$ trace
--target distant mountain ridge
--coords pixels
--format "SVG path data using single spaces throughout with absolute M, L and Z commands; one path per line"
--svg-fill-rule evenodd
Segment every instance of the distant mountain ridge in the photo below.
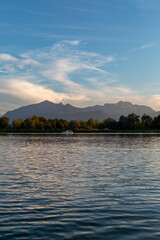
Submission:
M 61 103 L 57 104 L 47 100 L 40 103 L 21 107 L 17 109 L 10 111 L 9 111 L 2 116 L 10 117 L 9 118 L 11 123 L 14 119 L 20 118 L 23 120 L 30 117 L 35 115 L 44 117 L 48 119 L 52 119 L 56 118 L 68 120 L 68 121 L 73 120 L 87 120 L 90 118 L 98 119 L 101 121 L 107 118 L 111 117 L 114 119 L 118 120 L 121 115 L 127 116 L 128 114 L 133 113 L 142 116 L 143 114 L 147 114 L 151 116 L 152 117 L 154 117 L 160 114 L 160 112 L 156 112 L 151 108 L 147 106 L 141 105 L 133 105 L 132 103 L 128 102 L 121 101 L 117 103 L 107 103 L 103 105 L 104 106 L 100 105 L 91 106 L 83 108 L 78 108 L 68 104 L 65 105 Z

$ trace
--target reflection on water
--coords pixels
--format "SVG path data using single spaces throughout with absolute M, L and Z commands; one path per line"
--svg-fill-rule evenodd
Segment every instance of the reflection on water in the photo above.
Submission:
M 160 233 L 159 229 L 160 223 L 160 135 L 120 135 L 80 134 L 69 136 L 49 134 L 39 135 L 40 134 L 11 135 L 0 135 L 0 216 L 0 239 L 108 239 L 160 239 Z

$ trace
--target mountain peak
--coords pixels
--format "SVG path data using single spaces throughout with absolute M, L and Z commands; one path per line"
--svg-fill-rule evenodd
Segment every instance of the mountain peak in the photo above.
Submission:
M 40 102 L 40 104 L 45 104 L 52 103 L 52 104 L 54 103 L 48 100 L 43 100 L 45 101 Z
M 64 104 L 62 103 L 55 103 L 48 100 L 45 100 L 41 102 L 38 104 L 46 105 L 51 104 L 49 105 L 53 104 L 51 105 L 57 105 L 62 106 Z
M 104 106 L 97 105 L 95 106 L 83 108 L 78 108 L 68 104 L 65 105 L 61 103 L 54 103 L 47 100 L 37 104 L 34 104 L 17 109 L 7 112 L 4 116 L 10 117 L 9 118 L 11 123 L 14 119 L 20 118 L 23 120 L 32 116 L 35 115 L 44 117 L 48 119 L 60 118 L 67 120 L 87 120 L 90 118 L 98 119 L 101 121 L 109 117 L 111 117 L 116 120 L 118 120 L 121 115 L 128 116 L 128 114 L 134 113 L 140 116 L 141 116 L 145 113 L 151 116 L 152 117 L 157 116 L 159 113 L 155 111 L 151 108 L 146 106 L 137 105 L 133 105 L 132 103 L 125 101 L 120 101 L 116 104 L 112 103 L 104 104 Z
M 119 105 L 132 106 L 134 105 L 130 102 L 126 101 L 120 101 L 116 104 Z

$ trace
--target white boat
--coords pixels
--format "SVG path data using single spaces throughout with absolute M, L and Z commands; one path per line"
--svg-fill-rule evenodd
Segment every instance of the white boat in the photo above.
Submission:
M 67 131 L 62 132 L 62 134 L 72 134 L 74 133 L 70 130 L 65 130 Z

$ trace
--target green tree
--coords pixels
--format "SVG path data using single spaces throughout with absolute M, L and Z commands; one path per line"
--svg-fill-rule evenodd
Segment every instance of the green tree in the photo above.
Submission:
M 22 125 L 22 129 L 24 129 L 33 130 L 38 129 L 39 122 L 39 118 L 35 115 L 36 116 L 30 117 L 30 118 L 23 121 L 21 127 Z
M 80 125 L 80 130 L 84 131 L 85 130 L 87 129 L 87 125 L 86 121 L 82 120 L 79 121 Z
M 60 120 L 63 124 L 64 125 L 64 129 L 68 128 L 68 121 L 63 119 L 60 119 Z
M 87 126 L 91 131 L 95 125 L 95 120 L 92 118 L 90 118 L 87 122 Z
M 148 128 L 146 129 L 151 128 L 152 122 L 153 121 L 151 117 L 149 115 L 143 114 L 143 117 L 142 115 L 141 119 L 144 125 L 145 130 L 146 128 Z
M 20 129 L 22 124 L 22 119 L 15 119 L 14 121 L 13 119 L 12 125 L 13 129 Z
M 107 118 L 109 119 L 105 119 L 103 122 L 103 128 L 104 128 L 113 129 L 111 130 L 116 129 L 116 120 L 115 120 L 112 118 Z
M 127 117 L 126 117 L 122 115 L 123 116 L 120 116 L 118 123 L 118 128 L 124 130 L 125 130 L 127 126 L 126 127 L 127 123 Z
M 7 117 L 3 117 L 1 118 L 0 119 L 0 129 L 4 129 L 2 130 L 6 129 L 9 124 L 9 118 Z
M 51 124 L 51 120 L 50 119 L 48 120 L 44 117 L 39 117 L 39 120 L 38 129 L 43 130 L 47 130 L 52 128 Z
M 144 129 L 145 127 L 144 122 L 141 120 L 140 120 L 136 123 L 137 129 Z
M 35 115 L 36 116 L 34 116 L 30 118 L 29 119 L 29 123 L 30 127 L 29 125 L 30 129 L 34 129 L 32 130 L 37 129 L 38 129 L 39 121 L 39 117 Z
M 78 131 L 79 130 L 81 125 L 80 126 L 80 121 L 76 120 L 71 120 L 69 123 L 69 127 L 70 129 Z
M 60 130 L 64 129 L 64 123 L 62 119 L 58 119 L 56 123 L 56 129 L 59 129 Z
M 153 128 L 160 129 L 160 115 L 159 115 L 153 119 L 152 126 Z
M 22 122 L 21 127 L 23 129 L 29 129 L 29 119 L 26 119 Z
M 98 119 L 95 119 L 94 122 L 94 126 L 93 127 L 95 128 L 99 128 L 99 125 L 100 123 Z
M 133 130 L 137 128 L 137 124 L 139 121 L 139 116 L 133 113 L 131 114 L 129 114 L 126 119 L 126 129 L 131 130 Z

